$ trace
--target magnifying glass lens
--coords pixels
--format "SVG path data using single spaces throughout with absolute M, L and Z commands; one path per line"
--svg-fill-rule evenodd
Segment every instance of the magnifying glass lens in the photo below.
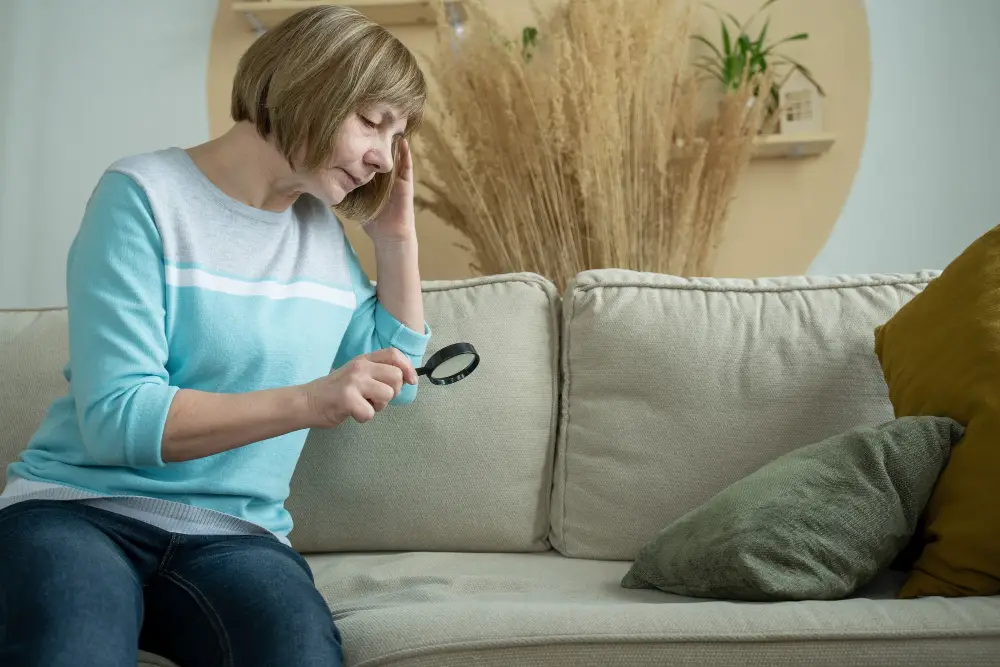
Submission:
M 475 355 L 469 354 L 460 354 L 443 361 L 431 371 L 430 376 L 435 379 L 445 379 L 459 374 L 467 370 L 475 361 Z
M 418 375 L 426 375 L 432 383 L 442 385 L 456 382 L 468 376 L 479 364 L 479 354 L 470 343 L 455 343 L 440 350 L 429 359 L 424 367 L 417 369 Z

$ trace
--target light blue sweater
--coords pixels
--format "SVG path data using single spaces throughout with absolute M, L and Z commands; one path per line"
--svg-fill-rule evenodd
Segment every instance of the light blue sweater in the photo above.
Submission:
M 231 393 L 302 384 L 322 376 L 356 356 L 393 345 L 420 365 L 431 333 L 411 331 L 381 306 L 338 220 L 321 202 L 305 195 L 288 211 L 279 213 L 257 210 L 229 197 L 213 185 L 180 148 L 125 158 L 108 168 L 93 193 L 68 256 L 67 276 L 70 358 L 64 374 L 69 383 L 67 395 L 55 401 L 22 457 L 8 468 L 8 482 L 0 506 L 30 498 L 79 500 L 144 518 L 163 527 L 190 532 L 243 532 L 262 527 L 286 542 L 293 523 L 284 506 L 292 475 L 307 435 L 305 429 L 197 460 L 165 464 L 161 456 L 161 441 L 169 406 L 179 388 Z M 394 404 L 412 403 L 417 387 L 406 384 Z

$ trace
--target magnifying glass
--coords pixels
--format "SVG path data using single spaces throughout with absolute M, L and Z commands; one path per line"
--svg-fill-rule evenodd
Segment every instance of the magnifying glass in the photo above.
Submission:
M 442 348 L 429 358 L 424 366 L 417 369 L 418 376 L 427 376 L 430 382 L 437 385 L 448 385 L 463 379 L 473 372 L 478 365 L 480 360 L 479 354 L 471 343 L 455 343 Z

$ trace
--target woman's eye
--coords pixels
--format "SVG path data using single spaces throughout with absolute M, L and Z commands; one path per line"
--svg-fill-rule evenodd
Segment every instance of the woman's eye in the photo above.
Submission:
M 360 116 L 365 124 L 372 128 L 377 127 L 377 123 L 364 116 Z

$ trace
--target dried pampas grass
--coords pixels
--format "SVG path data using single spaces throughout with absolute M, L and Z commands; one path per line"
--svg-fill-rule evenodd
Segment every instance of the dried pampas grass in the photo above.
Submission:
M 428 194 L 416 202 L 468 237 L 472 244 L 475 271 L 484 275 L 529 270 L 549 277 L 562 287 L 580 270 L 611 267 L 685 275 L 708 275 L 712 268 L 735 187 L 751 153 L 764 105 L 754 103 L 753 88 L 766 100 L 770 82 L 755 80 L 727 93 L 705 118 L 702 85 L 689 58 L 695 6 L 686 0 L 572 0 L 539 23 L 541 41 L 529 60 L 504 37 L 506 31 L 477 0 L 469 0 L 463 37 L 456 41 L 441 13 L 439 48 L 431 75 L 431 95 L 425 124 L 413 146 L 429 177 L 423 182 Z

